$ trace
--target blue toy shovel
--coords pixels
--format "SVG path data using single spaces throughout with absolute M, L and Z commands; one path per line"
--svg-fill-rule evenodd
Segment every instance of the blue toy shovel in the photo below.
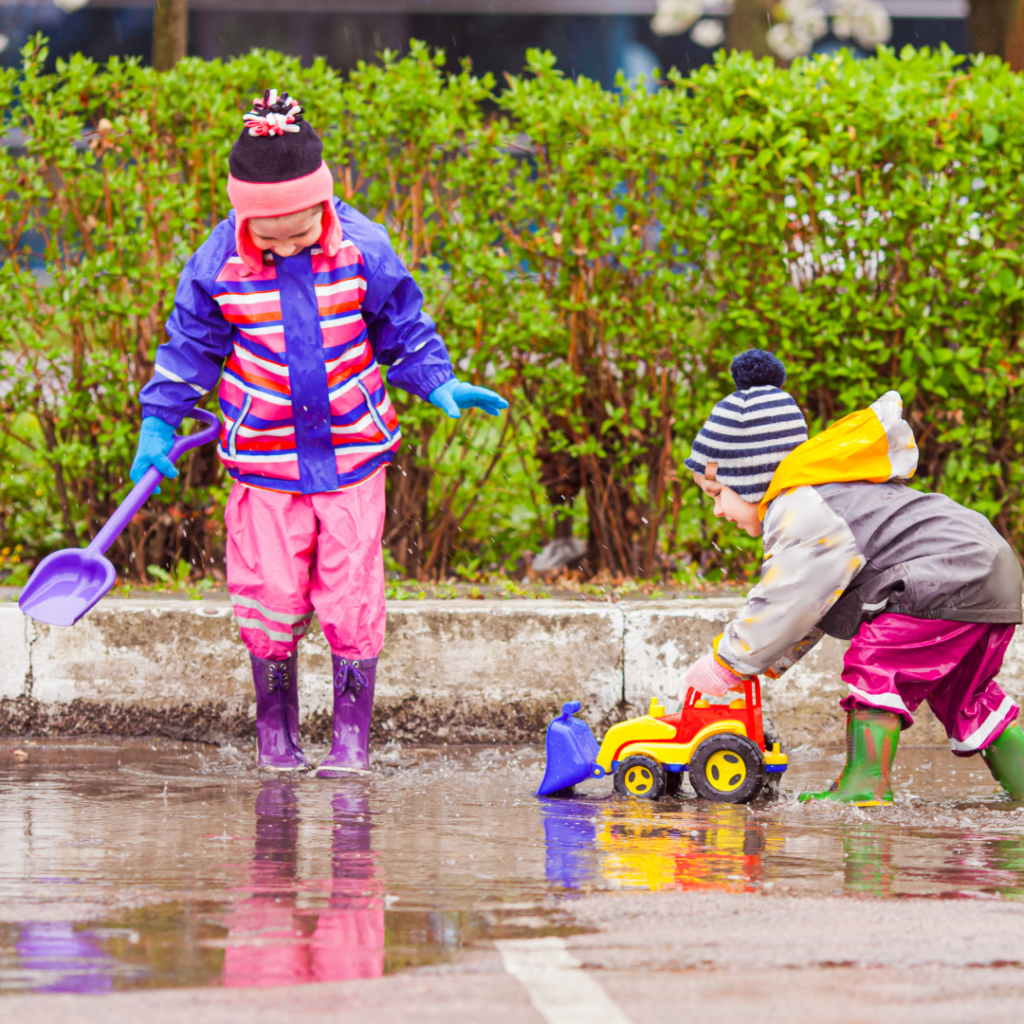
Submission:
M 537 796 L 550 796 L 566 791 L 588 778 L 605 774 L 595 763 L 600 748 L 589 726 L 583 721 L 573 716 L 582 709 L 579 701 L 563 703 L 562 713 L 549 724 L 546 736 L 546 764 L 545 773 Z
M 86 549 L 66 549 L 50 554 L 38 565 L 21 593 L 19 605 L 24 614 L 40 622 L 52 625 L 71 626 L 84 615 L 109 591 L 116 581 L 116 571 L 104 554 L 165 477 L 152 466 L 132 490 Z M 184 437 L 177 434 L 169 454 L 170 461 L 174 462 L 186 451 L 200 446 L 216 438 L 220 431 L 220 422 L 216 416 L 198 408 L 189 415 L 209 425 L 197 433 Z

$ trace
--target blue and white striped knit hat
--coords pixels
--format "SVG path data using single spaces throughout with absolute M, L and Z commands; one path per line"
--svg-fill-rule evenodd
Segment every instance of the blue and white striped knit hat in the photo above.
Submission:
M 795 400 L 780 389 L 786 377 L 784 364 L 769 352 L 753 349 L 734 357 L 730 370 L 738 390 L 717 403 L 693 443 L 691 455 L 684 464 L 690 471 L 704 475 L 708 463 L 718 463 L 716 480 L 733 490 L 747 502 L 759 502 L 766 492 L 777 467 L 788 454 L 808 439 L 805 420 Z

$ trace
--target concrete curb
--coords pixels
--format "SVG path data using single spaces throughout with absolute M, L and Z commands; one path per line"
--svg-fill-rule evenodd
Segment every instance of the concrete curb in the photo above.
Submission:
M 674 707 L 683 670 L 704 651 L 742 602 L 736 598 L 606 603 L 570 601 L 402 601 L 389 604 L 388 632 L 378 674 L 375 738 L 417 742 L 536 742 L 564 700 L 581 699 L 585 716 L 599 732 L 611 722 L 645 711 L 652 695 Z M 183 600 L 106 599 L 73 629 L 46 627 L 25 618 L 14 603 L 0 605 L 0 735 L 153 734 L 216 742 L 252 735 L 254 709 L 248 663 L 227 600 Z M 845 718 L 837 704 L 846 691 L 840 680 L 843 644 L 828 638 L 782 679 L 765 685 L 765 708 L 787 745 L 841 743 Z M 314 741 L 327 739 L 330 722 L 330 655 L 318 626 L 299 645 L 304 736 Z M 1000 681 L 1015 700 L 1024 692 L 1024 640 L 1013 639 Z M 944 743 L 944 732 L 925 709 L 907 740 L 916 743 Z

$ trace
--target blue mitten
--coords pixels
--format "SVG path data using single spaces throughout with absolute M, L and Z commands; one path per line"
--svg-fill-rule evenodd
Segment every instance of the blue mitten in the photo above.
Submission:
M 157 417 L 149 416 L 144 418 L 139 437 L 137 451 L 130 472 L 131 480 L 137 484 L 151 466 L 155 466 L 166 478 L 176 478 L 178 471 L 168 457 L 174 441 L 175 428 Z M 161 492 L 159 486 L 154 493 Z
M 460 418 L 462 409 L 479 408 L 491 415 L 495 416 L 508 407 L 508 402 L 495 392 L 488 389 L 471 385 L 453 378 L 430 393 L 428 400 L 452 418 Z

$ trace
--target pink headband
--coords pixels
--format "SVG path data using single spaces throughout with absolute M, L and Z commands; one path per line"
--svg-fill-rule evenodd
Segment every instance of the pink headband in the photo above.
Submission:
M 243 181 L 229 175 L 227 187 L 228 194 L 236 213 L 236 245 L 238 253 L 250 273 L 257 273 L 263 268 L 263 253 L 253 243 L 246 224 L 250 218 L 281 216 L 311 208 L 318 203 L 325 203 L 320 244 L 326 256 L 334 256 L 342 244 L 342 229 L 333 203 L 334 189 L 333 177 L 327 164 L 323 162 L 318 170 L 306 176 L 287 181 L 263 183 Z

